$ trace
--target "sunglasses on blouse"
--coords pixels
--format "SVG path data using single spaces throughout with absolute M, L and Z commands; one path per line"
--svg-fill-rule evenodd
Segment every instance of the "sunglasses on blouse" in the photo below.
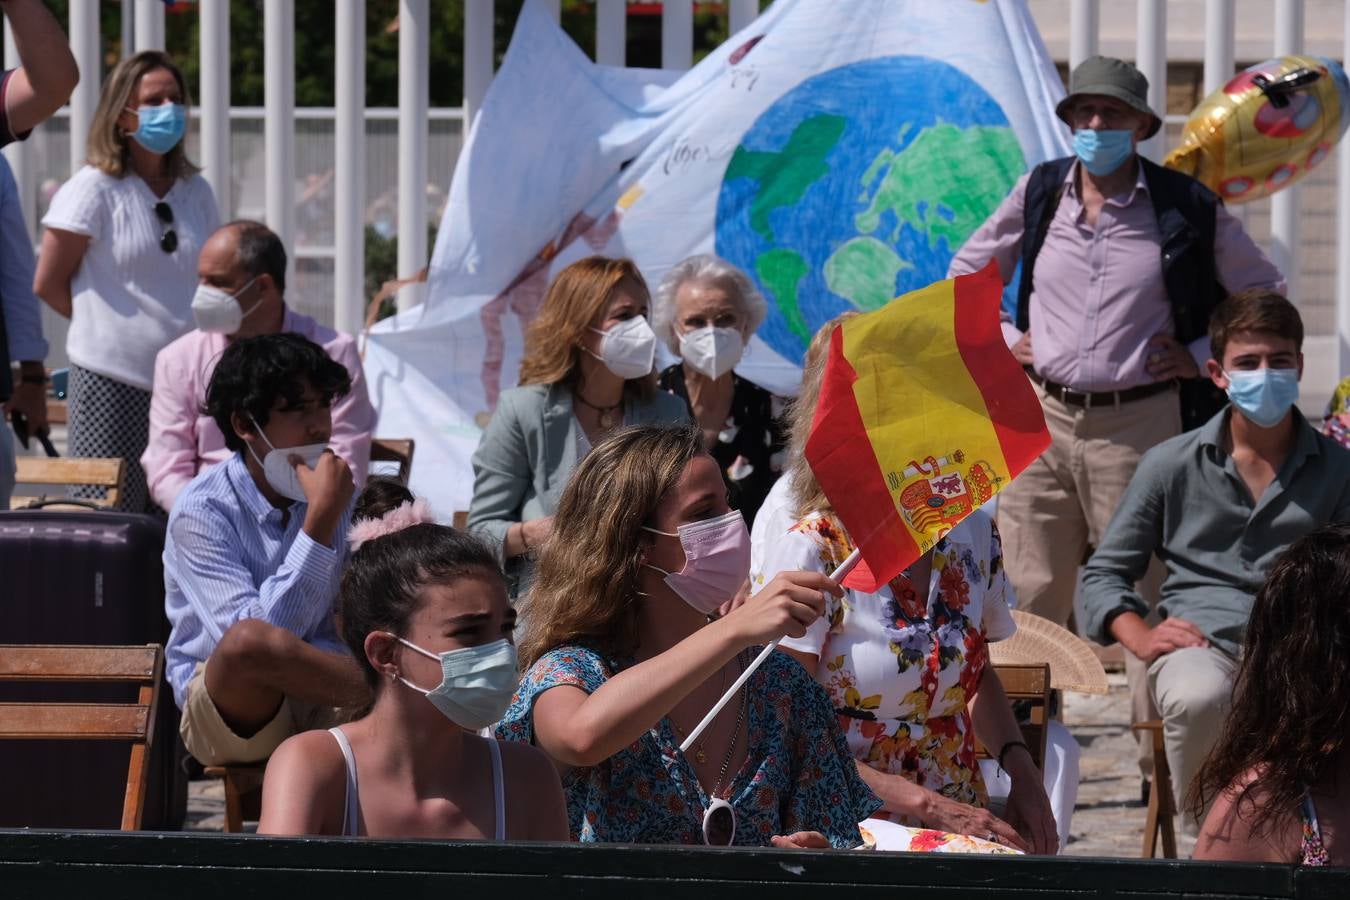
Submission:
M 166 253 L 172 253 L 178 248 L 178 238 L 176 232 L 172 227 L 174 220 L 174 215 L 171 207 L 167 202 L 159 201 L 154 206 L 155 215 L 165 227 L 159 242 L 160 249 Z
M 730 803 L 720 798 L 713 798 L 703 817 L 702 829 L 705 846 L 730 846 L 734 843 L 737 821 L 734 809 Z

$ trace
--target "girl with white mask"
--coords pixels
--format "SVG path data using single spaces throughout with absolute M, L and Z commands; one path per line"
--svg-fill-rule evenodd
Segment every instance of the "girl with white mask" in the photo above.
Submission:
M 784 466 L 785 433 L 779 418 L 782 403 L 767 391 L 733 372 L 743 355 L 748 341 L 765 317 L 768 308 L 763 297 L 745 273 L 714 255 L 697 255 L 679 262 L 665 275 L 653 298 L 653 331 L 682 362 L 662 370 L 658 380 L 660 388 L 681 398 L 703 433 L 705 446 L 722 469 L 732 495 L 732 502 L 750 525 Z
M 856 824 L 880 804 L 860 780 L 825 694 L 803 669 L 775 652 L 683 753 L 678 746 L 740 674 L 761 645 L 785 634 L 801 635 L 840 588 L 824 574 L 786 571 L 750 601 L 720 619 L 713 614 L 739 590 L 749 568 L 749 539 L 742 516 L 728 507 L 722 475 L 693 427 L 647 427 L 625 429 L 597 446 L 578 467 L 560 501 L 554 531 L 543 547 L 536 579 L 525 604 L 521 661 L 528 671 L 496 732 L 499 737 L 537 746 L 550 756 L 563 775 L 572 837 L 581 842 L 602 842 L 852 848 L 861 843 Z
M 475 482 L 467 526 L 491 545 L 505 569 L 513 597 L 522 594 L 532 568 L 532 558 L 549 533 L 558 500 L 572 470 L 594 445 L 623 425 L 687 421 L 688 412 L 680 400 L 657 390 L 653 370 L 656 340 L 647 321 L 649 296 L 645 281 L 632 261 L 593 256 L 568 265 L 556 276 L 527 332 L 518 387 L 501 393 L 473 459 Z
M 363 716 L 337 728 L 304 732 L 289 739 L 273 753 L 266 776 L 260 834 L 509 840 L 567 840 L 564 806 L 556 772 L 544 754 L 530 746 L 501 744 L 474 734 L 495 722 L 506 708 L 518 683 L 514 638 L 515 616 L 493 555 L 479 540 L 435 522 L 426 504 L 393 479 L 377 478 L 360 495 L 348 539 L 352 554 L 340 591 L 342 635 L 367 676 L 376 700 Z

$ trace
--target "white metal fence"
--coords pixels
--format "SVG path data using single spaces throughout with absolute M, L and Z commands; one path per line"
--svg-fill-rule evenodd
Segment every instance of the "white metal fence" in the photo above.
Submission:
M 365 110 L 364 83 L 366 0 L 334 0 L 336 107 L 330 111 L 293 108 L 295 0 L 265 0 L 265 107 L 228 110 L 229 0 L 200 0 L 202 82 L 192 139 L 225 214 L 264 218 L 296 252 L 290 299 L 309 314 L 348 330 L 359 327 L 363 302 L 363 227 L 369 224 L 413 238 L 401 241 L 397 275 L 410 276 L 426 263 L 425 221 L 436 220 L 466 128 L 492 79 L 494 0 L 399 0 L 400 100 L 398 109 Z M 1314 23 L 1313 41 L 1327 55 L 1350 56 L 1350 2 L 1342 0 L 1027 0 L 1057 57 L 1071 65 L 1100 49 L 1133 58 L 1151 80 L 1150 101 L 1165 109 L 1169 52 L 1181 47 L 1188 61 L 1203 59 L 1205 93 L 1227 82 L 1238 60 L 1303 51 L 1309 15 Z M 1285 270 L 1309 328 L 1305 409 L 1323 401 L 1335 376 L 1350 371 L 1350 264 L 1350 214 L 1350 141 L 1340 146 L 1338 171 L 1329 165 L 1273 199 L 1240 207 L 1249 228 Z M 29 142 L 5 149 L 35 217 L 45 197 L 78 160 L 100 84 L 85 77 L 65 114 L 40 129 Z M 463 6 L 465 31 L 464 109 L 427 109 L 427 38 L 432 16 L 447 14 L 450 2 Z M 687 69 L 693 58 L 693 0 L 665 0 L 662 15 L 662 66 Z M 163 6 L 160 0 L 120 0 L 125 47 L 163 47 Z M 626 0 L 595 0 L 597 61 L 624 65 Z M 99 0 L 71 0 L 69 30 L 81 71 L 97 71 Z M 732 33 L 754 20 L 759 0 L 730 0 L 724 5 Z M 1176 141 L 1183 117 L 1169 117 L 1168 128 L 1145 149 L 1157 159 Z M 48 317 L 54 363 L 60 360 L 64 324 Z M 401 306 L 418 300 L 416 287 L 399 298 Z M 7 28 L 5 58 L 15 59 Z M 556 18 L 560 0 L 545 0 Z M 1327 40 L 1332 24 L 1342 40 Z
M 293 269 L 287 291 L 288 303 L 330 326 L 335 322 L 337 239 L 335 110 L 331 108 L 297 108 L 291 186 L 295 194 Z M 397 109 L 371 108 L 364 110 L 364 192 L 359 201 L 360 222 L 388 238 L 399 232 L 398 201 L 399 154 Z M 229 121 L 231 207 L 222 209 L 222 217 L 266 219 L 264 129 L 262 108 L 232 108 Z M 69 114 L 64 110 L 30 136 L 32 155 L 28 177 L 32 190 L 22 190 L 30 222 L 40 222 L 54 191 L 71 173 Z M 430 109 L 426 147 L 428 177 L 425 186 L 425 221 L 430 227 L 438 224 L 464 134 L 462 109 Z M 44 331 L 51 345 L 48 364 L 55 367 L 66 365 L 64 345 L 67 321 L 43 306 Z M 200 120 L 194 116 L 188 137 L 189 157 L 200 162 Z M 364 269 L 358 267 L 352 291 L 364 297 Z

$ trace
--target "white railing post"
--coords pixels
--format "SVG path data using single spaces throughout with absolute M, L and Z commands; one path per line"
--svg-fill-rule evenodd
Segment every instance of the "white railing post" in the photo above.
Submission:
M 662 7 L 662 68 L 667 69 L 685 70 L 692 66 L 693 46 L 693 0 L 664 0 Z
M 602 65 L 623 66 L 626 61 L 626 0 L 598 0 L 596 7 L 596 61 Z
M 125 59 L 131 56 L 136 52 L 134 27 L 135 19 L 134 9 L 136 0 L 120 0 L 120 16 L 121 58 Z
M 492 79 L 494 68 L 494 37 L 493 0 L 465 0 L 464 17 L 464 113 L 463 136 L 466 139 Z
M 287 287 L 294 287 L 295 252 L 294 91 L 294 0 L 267 0 L 264 4 L 264 110 L 265 210 L 267 224 L 279 237 L 288 252 Z
M 1137 66 L 1148 80 L 1148 103 L 1161 118 L 1166 116 L 1167 79 L 1166 0 L 1138 0 L 1137 13 Z M 1138 151 L 1155 162 L 1161 159 L 1165 149 L 1165 129 L 1160 129 L 1155 136 L 1139 144 Z
M 398 141 L 399 152 L 397 232 L 398 236 L 397 277 L 408 278 L 417 274 L 427 263 L 427 223 L 426 208 L 428 124 L 429 0 L 399 0 L 399 108 Z M 400 290 L 397 303 L 400 312 L 418 305 L 424 295 L 424 284 L 413 284 Z
M 1338 196 L 1336 294 L 1337 303 L 1336 318 L 1338 337 L 1337 376 L 1350 373 L 1350 141 L 1342 141 L 1338 150 Z M 1343 26 L 1343 60 L 1350 61 L 1350 2 L 1345 7 Z
M 12 170 L 19 194 L 19 199 L 25 224 L 31 241 L 36 238 L 36 185 L 33 161 L 33 145 L 31 140 L 11 142 L 3 152 Z M 7 69 L 19 66 L 19 60 L 10 23 L 6 17 L 4 24 L 4 59 Z
M 730 0 L 729 7 L 729 34 L 733 35 L 752 23 L 759 16 L 759 5 L 758 0 Z
M 199 0 L 200 63 L 200 149 L 204 176 L 212 189 L 223 220 L 232 218 L 232 195 L 229 110 L 230 106 L 230 77 L 229 0 Z
M 1206 0 L 1205 37 L 1203 89 L 1205 97 L 1221 88 L 1234 77 L 1235 69 L 1235 0 Z
M 81 77 L 69 101 L 70 169 L 72 174 L 84 165 L 87 155 L 87 142 L 90 124 L 99 98 L 102 79 L 101 64 L 101 49 L 98 0 L 71 0 L 69 10 L 69 29 L 71 48 Z
M 366 0 L 342 0 L 337 6 L 335 69 L 336 95 L 335 126 L 335 327 L 350 334 L 358 334 L 364 325 L 365 289 L 364 249 L 365 141 L 364 112 L 365 100 Z
M 1294 184 L 1284 188 L 1271 197 L 1271 258 L 1284 274 L 1288 285 L 1288 294 L 1298 305 L 1299 256 L 1298 252 L 1299 226 L 1298 220 L 1300 187 Z M 1303 45 L 1303 0 L 1275 0 L 1275 31 L 1274 54 L 1280 56 L 1301 53 Z
M 1072 0 L 1070 11 L 1070 36 L 1069 63 L 1070 71 L 1086 59 L 1098 54 L 1100 28 L 1099 11 L 1099 0 Z
M 165 50 L 165 34 L 164 5 L 163 0 L 136 0 L 135 23 L 135 43 L 137 51 L 148 50 Z

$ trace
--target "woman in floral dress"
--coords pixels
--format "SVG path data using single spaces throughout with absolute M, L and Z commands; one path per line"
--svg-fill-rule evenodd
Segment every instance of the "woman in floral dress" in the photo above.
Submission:
M 564 492 L 525 607 L 519 657 L 528 670 L 496 734 L 503 739 L 532 742 L 548 754 L 562 772 L 573 837 L 579 841 L 852 848 L 863 842 L 857 825 L 881 805 L 858 774 L 825 692 L 796 662 L 773 653 L 684 754 L 678 747 L 764 644 L 783 634 L 802 636 L 824 607 L 824 596 L 837 597 L 842 589 L 822 573 L 783 572 L 750 601 L 720 619 L 711 614 L 739 590 L 748 572 L 749 540 L 741 514 L 729 508 L 721 472 L 694 428 L 645 426 L 624 430 L 598 444 L 576 470 Z
M 978 511 L 959 524 L 927 554 L 874 594 L 845 590 L 842 597 L 827 596 L 825 615 L 800 637 L 791 636 L 780 645 L 804 664 L 827 690 L 861 774 L 885 804 L 879 817 L 910 825 L 969 835 L 1037 853 L 1055 853 L 1058 842 L 1055 822 L 1037 769 L 1024 742 L 996 673 L 988 664 L 987 642 L 1009 638 L 1015 629 L 1009 610 L 1012 591 L 1005 578 L 998 532 L 990 516 Z M 769 540 L 762 573 L 754 574 L 755 588 L 781 571 L 832 571 L 855 547 L 832 511 L 801 452 L 813 418 L 823 364 L 807 369 L 793 416 L 791 485 L 799 520 L 786 535 Z M 977 735 L 1013 779 L 1005 821 L 986 811 L 987 796 L 976 759 L 975 742 Z

